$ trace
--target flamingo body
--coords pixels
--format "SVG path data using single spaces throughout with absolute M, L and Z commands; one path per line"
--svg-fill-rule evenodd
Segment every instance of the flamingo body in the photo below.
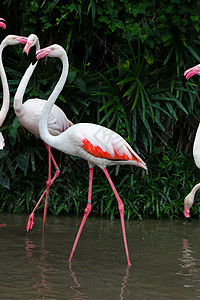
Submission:
M 199 124 L 195 137 L 194 143 L 193 146 L 193 155 L 196 166 L 200 169 L 200 124 Z
M 41 138 L 39 132 L 39 121 L 41 114 L 42 111 L 46 102 L 46 100 L 39 99 L 35 98 L 37 99 L 30 99 L 23 103 L 22 108 L 19 113 L 16 113 L 17 116 L 20 123 L 30 132 L 36 136 L 36 137 Z M 71 121 L 68 120 L 68 119 L 62 110 L 56 105 L 54 105 L 49 116 L 48 121 L 48 129 L 50 133 L 54 136 L 58 135 L 72 125 Z
M 146 170 L 146 165 L 143 161 L 135 152 L 130 146 L 120 135 L 113 131 L 109 129 L 99 125 L 90 123 L 78 123 L 69 128 L 68 130 L 57 136 L 52 141 L 45 137 L 45 140 L 50 146 L 55 148 L 64 153 L 71 155 L 78 156 L 86 160 L 92 164 L 98 166 L 102 169 L 108 165 L 125 164 L 134 165 L 142 167 Z
M 200 183 L 198 184 L 196 184 L 188 195 L 185 197 L 184 202 L 184 216 L 190 221 L 191 221 L 190 214 L 190 210 L 194 202 L 194 198 L 197 191 L 200 187 Z M 193 155 L 195 163 L 198 168 L 200 168 L 200 124 L 199 124 L 195 137 L 195 138 L 193 146 Z
M 194 202 L 194 198 L 197 191 L 200 187 L 200 183 L 194 186 L 189 194 L 185 197 L 184 202 L 184 214 L 186 218 L 190 221 L 191 221 L 190 214 L 190 210 Z M 197 167 L 200 169 L 200 124 L 199 124 L 195 137 L 193 147 L 193 153 L 194 161 Z M 184 75 L 188 81 L 192 76 L 196 75 L 200 75 L 200 64 L 188 69 L 184 72 Z

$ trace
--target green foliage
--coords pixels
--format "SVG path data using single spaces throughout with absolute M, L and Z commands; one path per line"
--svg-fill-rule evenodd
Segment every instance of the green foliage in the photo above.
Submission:
M 142 170 L 120 167 L 120 176 L 115 178 L 120 195 L 125 203 L 126 218 L 163 217 L 177 217 L 181 215 L 184 197 L 195 183 L 198 174 L 191 157 L 193 140 L 199 120 L 199 88 L 198 79 L 194 77 L 184 87 L 182 80 L 185 69 L 198 63 L 200 59 L 199 41 L 200 25 L 199 2 L 183 0 L 162 1 L 98 0 L 71 0 L 67 2 L 61 0 L 23 1 L 3 0 L 1 4 L 1 16 L 7 20 L 8 29 L 6 33 L 1 30 L 1 40 L 8 33 L 24 35 L 37 34 L 40 40 L 41 47 L 55 43 L 61 44 L 68 51 L 70 70 L 67 82 L 56 104 L 60 106 L 74 123 L 81 122 L 92 122 L 101 124 L 114 130 L 124 137 L 147 163 L 149 168 L 148 176 L 142 177 Z M 47 170 L 46 151 L 42 143 L 21 127 L 14 115 L 13 107 L 13 98 L 19 83 L 28 65 L 22 54 L 22 46 L 4 49 L 3 58 L 9 82 L 11 97 L 11 109 L 1 130 L 6 140 L 6 147 L 0 154 L 1 209 L 13 212 L 30 211 L 45 187 Z M 70 159 L 66 161 L 66 156 L 56 153 L 62 167 L 62 173 L 50 191 L 49 210 L 54 214 L 69 213 L 82 214 L 86 204 L 88 179 L 86 163 L 84 165 L 85 175 L 79 168 L 76 160 Z M 49 59 L 39 63 L 26 91 L 25 99 L 37 97 L 47 99 L 59 78 L 61 67 L 60 60 Z M 112 192 L 108 193 L 109 186 L 98 171 L 94 180 L 93 203 L 93 211 L 99 215 L 113 218 L 118 215 L 116 202 Z M 199 212 L 198 204 L 194 206 L 196 216 Z
M 120 196 L 124 204 L 124 213 L 126 219 L 137 219 L 141 220 L 150 217 L 159 219 L 164 218 L 170 218 L 170 219 L 183 217 L 183 204 L 184 198 L 190 191 L 195 183 L 197 183 L 198 171 L 191 158 L 187 159 L 181 151 L 175 151 L 169 147 L 167 152 L 161 153 L 160 148 L 155 149 L 156 154 L 151 157 L 148 162 L 149 168 L 148 176 L 140 168 L 125 166 L 121 166 L 117 177 L 114 172 L 114 168 L 109 168 L 109 172 L 118 190 Z M 51 188 L 49 197 L 48 208 L 49 212 L 55 215 L 63 214 L 82 215 L 87 203 L 88 181 L 88 168 L 87 163 L 80 160 L 74 160 L 70 159 L 62 163 L 61 174 Z M 20 182 L 20 178 L 14 177 L 11 182 L 11 191 L 3 190 L 0 200 L 2 211 L 7 211 L 15 213 L 31 211 L 37 202 L 45 187 L 46 175 L 36 174 L 33 173 L 28 179 L 23 177 L 23 186 Z M 109 184 L 100 169 L 96 168 L 94 173 L 92 203 L 92 215 L 106 217 L 112 220 L 119 217 L 118 207 L 117 202 Z M 199 217 L 199 210 L 198 193 L 191 211 L 191 215 L 195 217 Z M 38 209 L 38 213 L 42 213 L 44 206 L 44 200 L 42 204 Z

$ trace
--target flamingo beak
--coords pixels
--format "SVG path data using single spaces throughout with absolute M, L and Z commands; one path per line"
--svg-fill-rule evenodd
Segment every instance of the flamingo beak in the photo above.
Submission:
M 29 55 L 29 53 L 32 47 L 34 46 L 33 43 L 27 40 L 26 44 L 23 50 L 23 55 L 24 53 L 26 60 Z M 32 56 L 28 59 L 30 59 L 33 65 L 34 64 L 38 61 L 37 60 L 35 56 L 35 54 L 29 56 Z
M 23 45 L 27 43 L 27 38 L 22 36 L 18 36 L 14 38 L 20 43 L 23 44 Z
M 28 55 L 30 51 L 31 48 L 31 44 L 28 42 L 27 42 L 23 50 L 23 53 L 26 53 Z
M 200 76 L 200 64 L 197 65 L 189 69 L 184 72 L 184 76 L 185 76 L 187 80 L 191 77 L 195 75 L 195 74 L 199 74 Z
M 0 27 L 4 29 L 6 29 L 6 23 L 4 19 L 2 18 L 0 18 Z
M 190 214 L 190 210 L 186 204 L 184 206 L 184 215 L 186 219 L 190 222 L 191 222 Z
M 44 48 L 40 50 L 39 49 L 36 53 L 36 59 L 38 60 L 48 55 L 48 53 L 49 55 L 51 51 L 50 47 L 45 47 L 47 48 Z

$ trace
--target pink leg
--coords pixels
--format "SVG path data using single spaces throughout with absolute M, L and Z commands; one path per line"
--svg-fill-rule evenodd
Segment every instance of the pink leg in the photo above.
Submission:
M 118 202 L 118 208 L 120 213 L 121 223 L 123 235 L 125 250 L 127 258 L 128 265 L 131 266 L 131 263 L 129 257 L 128 248 L 127 244 L 125 228 L 124 219 L 124 205 L 120 198 L 116 189 L 110 177 L 106 168 L 103 169 L 103 170 L 110 184 L 113 191 Z
M 45 194 L 45 205 L 44 209 L 43 228 L 43 233 L 45 230 L 46 212 L 47 208 L 48 197 L 49 193 L 49 189 L 52 184 L 54 181 L 58 176 L 60 172 L 59 168 L 51 152 L 51 147 L 45 143 L 46 148 L 47 146 L 49 160 L 48 179 L 46 183 L 46 188 L 36 205 L 29 217 L 28 223 L 27 224 L 26 229 L 28 232 L 31 228 L 32 229 L 34 222 L 33 223 L 34 217 L 34 215 L 35 211 L 41 202 Z M 51 160 L 53 161 L 56 171 L 53 178 L 51 180 Z
M 69 259 L 69 261 L 71 261 L 75 250 L 80 236 L 86 220 L 91 210 L 91 201 L 92 189 L 93 173 L 93 168 L 90 168 L 89 171 L 89 183 L 88 198 L 88 202 L 85 210 L 84 211 L 84 215 L 80 226 L 74 243 L 72 249 Z
M 46 216 L 47 209 L 48 199 L 49 193 L 49 189 L 51 185 L 51 147 L 47 145 L 46 144 L 48 151 L 49 155 L 48 156 L 49 165 L 48 174 L 48 180 L 46 182 L 46 188 L 47 186 L 46 190 L 45 201 L 44 209 L 43 224 L 43 233 L 45 232 L 45 228 Z
M 51 147 L 45 143 L 46 147 L 47 147 L 48 153 L 50 158 L 49 157 L 49 178 L 48 176 L 47 186 L 50 187 L 55 180 L 59 175 L 60 174 L 60 170 L 55 160 L 55 158 L 54 158 L 52 153 L 51 152 Z M 52 159 L 55 168 L 56 170 L 56 171 L 52 179 L 51 178 L 51 161 Z M 50 159 L 51 158 L 51 160 Z

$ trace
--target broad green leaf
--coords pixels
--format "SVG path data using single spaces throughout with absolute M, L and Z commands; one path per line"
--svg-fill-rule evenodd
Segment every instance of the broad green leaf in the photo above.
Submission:
M 24 171 L 25 176 L 26 176 L 28 168 L 28 156 L 24 154 L 20 153 L 16 158 L 17 164 L 22 171 Z

